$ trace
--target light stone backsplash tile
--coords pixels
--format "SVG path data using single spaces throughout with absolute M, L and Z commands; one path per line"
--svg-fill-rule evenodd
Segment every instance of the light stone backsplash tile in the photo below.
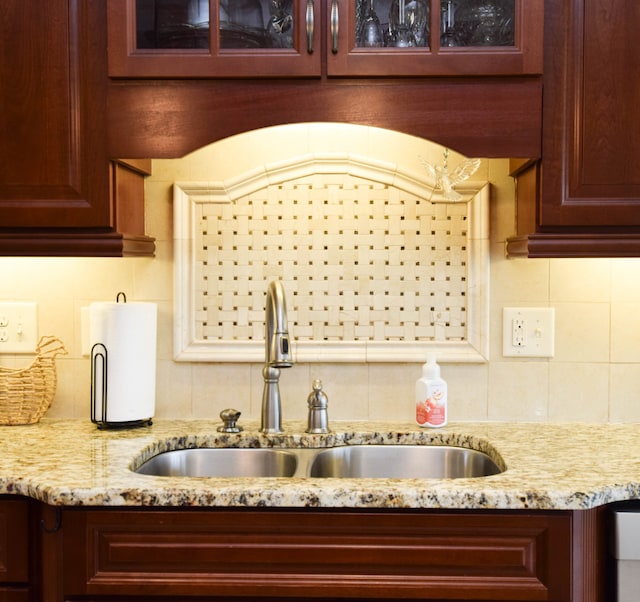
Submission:
M 519 305 L 547 305 L 549 301 L 549 260 L 509 259 L 504 256 L 504 244 L 500 244 L 498 254 L 492 248 L 491 274 L 490 278 L 492 303 L 499 302 L 500 306 Z
M 610 317 L 610 304 L 598 302 L 590 303 L 573 303 L 556 303 L 551 305 L 555 308 L 555 353 L 554 360 L 558 362 L 600 362 L 607 363 L 609 359 Z
M 612 303 L 611 308 L 611 362 L 616 363 L 640 362 L 640 300 L 636 302 L 620 302 Z
M 549 421 L 607 422 L 609 418 L 608 396 L 609 392 L 609 364 L 599 364 L 559 362 L 549 364 Z
M 534 421 L 546 421 L 548 416 L 549 382 L 549 362 L 543 361 L 528 360 L 515 362 L 492 362 L 489 374 L 488 392 L 489 390 L 489 419 L 496 421 L 511 421 L 515 420 Z
M 442 373 L 449 385 L 449 416 L 454 421 L 494 420 L 539 421 L 640 422 L 640 259 L 564 260 L 506 260 L 503 241 L 513 232 L 515 220 L 514 188 L 506 160 L 485 161 L 479 178 L 491 182 L 490 361 L 484 364 L 443 364 Z M 259 419 L 262 390 L 261 364 L 179 364 L 172 360 L 173 253 L 172 188 L 173 181 L 219 180 L 225 170 L 246 171 L 265 146 L 275 161 L 291 154 L 285 145 L 307 154 L 322 146 L 344 153 L 366 144 L 376 148 L 383 160 L 404 160 L 417 170 L 419 141 L 398 147 L 394 134 L 371 128 L 300 124 L 290 128 L 255 132 L 248 147 L 240 137 L 187 156 L 182 160 L 153 160 L 153 174 L 147 181 L 147 231 L 158 239 L 156 258 L 95 259 L 75 258 L 0 258 L 0 299 L 38 301 L 40 334 L 57 334 L 71 353 L 58 359 L 58 393 L 47 416 L 59 418 L 89 418 L 90 371 L 88 358 L 80 356 L 80 308 L 94 301 L 112 300 L 120 289 L 135 299 L 159 303 L 157 418 L 211 420 L 214 429 L 220 410 L 232 405 L 243 411 L 243 419 Z M 304 419 L 312 379 L 320 376 L 329 397 L 329 415 L 336 420 L 412 420 L 414 383 L 420 374 L 420 364 L 381 365 L 377 364 L 341 365 L 322 363 L 313 365 L 299 364 L 282 372 L 281 383 L 285 419 Z M 503 306 L 556 306 L 556 357 L 531 361 L 501 357 Z M 26 366 L 32 356 L 0 356 L 2 366 Z
M 612 422 L 640 422 L 640 404 L 638 401 L 640 386 L 640 364 L 636 363 L 628 363 L 624 364 L 611 364 L 610 369 L 609 402 L 609 420 Z
M 622 258 L 611 260 L 611 298 L 612 302 L 621 301 L 631 302 L 640 300 L 640 261 L 635 258 Z
M 574 259 L 556 259 L 550 262 L 550 299 L 551 303 L 572 301 L 581 302 L 587 299 L 591 302 L 609 302 L 611 297 L 611 261 L 607 259 L 598 259 L 594 258 L 587 261 L 578 261 Z

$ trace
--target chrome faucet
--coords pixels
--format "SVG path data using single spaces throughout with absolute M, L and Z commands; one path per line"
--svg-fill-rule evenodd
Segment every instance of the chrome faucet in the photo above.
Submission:
M 268 433 L 278 433 L 283 432 L 281 424 L 281 401 L 279 389 L 279 383 L 280 369 L 291 367 L 293 363 L 288 332 L 285 295 L 283 285 L 279 280 L 270 283 L 267 292 L 265 315 L 265 364 L 263 370 L 264 387 L 263 391 L 262 406 L 261 432 Z

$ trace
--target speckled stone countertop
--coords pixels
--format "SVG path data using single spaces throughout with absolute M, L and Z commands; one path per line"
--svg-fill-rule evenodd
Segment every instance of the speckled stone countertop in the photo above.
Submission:
M 88 421 L 50 421 L 46 419 L 32 426 L 0 427 L 0 492 L 28 496 L 53 505 L 122 506 L 345 507 L 356 508 L 539 509 L 585 509 L 621 500 L 640 499 L 640 424 L 456 423 L 441 429 L 424 430 L 410 424 L 333 422 L 330 435 L 306 435 L 303 423 L 284 423 L 284 435 L 261 435 L 255 423 L 246 422 L 240 435 L 217 434 L 215 421 L 156 421 L 152 426 L 128 430 L 99 430 Z M 130 470 L 160 451 L 186 447 L 327 447 L 361 443 L 408 443 L 458 445 L 488 452 L 506 471 L 482 478 L 442 479 L 203 478 L 159 477 L 136 474 Z

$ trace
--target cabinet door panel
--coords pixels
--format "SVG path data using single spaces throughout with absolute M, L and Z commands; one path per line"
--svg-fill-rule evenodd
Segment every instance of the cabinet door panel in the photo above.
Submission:
M 28 542 L 29 533 L 28 512 L 28 503 L 21 500 L 2 500 L 0 504 L 0 583 L 26 583 L 29 577 Z
M 108 204 L 108 163 L 99 140 L 105 140 L 100 128 L 104 99 L 84 94 L 80 78 L 92 70 L 90 58 L 78 52 L 85 10 L 79 0 L 43 2 L 20 0 L 5 0 L 1 6 L 5 25 L 0 40 L 0 81 L 11 83 L 3 85 L 0 103 L 0 228 L 110 227 L 112 221 Z M 103 172 L 89 173 L 88 165 L 103 164 Z
M 161 8 L 166 4 L 180 4 L 150 0 L 148 12 L 155 14 L 155 28 L 151 34 L 146 28 L 139 28 L 137 24 L 144 14 L 140 12 L 140 0 L 108 0 L 109 76 L 144 78 L 185 77 L 192 78 L 283 77 L 320 76 L 321 54 L 320 1 L 294 0 L 281 12 L 272 8 L 279 3 L 266 0 L 209 0 L 207 27 L 199 27 L 200 23 L 181 23 L 182 19 L 194 20 L 198 18 L 187 14 L 196 0 L 184 1 L 184 15 L 177 11 L 167 17 Z M 198 39 L 192 43 L 183 41 L 187 31 L 196 32 Z M 164 18 L 174 19 L 173 25 L 158 24 Z M 159 37 L 160 43 L 147 44 L 143 41 Z M 197 0 L 201 13 L 205 12 L 201 6 L 202 0 Z
M 620 226 L 631 232 L 633 227 L 640 229 L 640 135 L 640 114 L 637 109 L 640 104 L 640 47 L 637 42 L 640 4 L 623 0 L 572 0 L 568 2 L 551 2 L 548 11 L 547 35 L 551 60 L 547 60 L 544 106 L 545 119 L 543 144 L 542 197 L 540 207 L 540 231 L 552 231 L 555 226 L 566 226 L 578 230 L 587 228 L 592 232 Z
M 26 588 L 6 588 L 0 587 L 0 602 L 29 602 L 30 598 L 30 591 Z
M 357 15 L 357 8 L 371 6 L 370 0 L 332 0 L 327 2 L 325 19 L 329 22 L 327 47 L 332 51 L 327 53 L 327 71 L 329 76 L 384 76 L 389 77 L 422 76 L 519 75 L 542 74 L 543 18 L 543 0 L 514 0 L 513 43 L 503 45 L 489 37 L 486 44 L 471 33 L 468 40 L 460 39 L 449 47 L 440 34 L 443 24 L 442 10 L 447 4 L 441 0 L 423 0 L 429 11 L 428 31 L 418 35 L 418 42 L 412 33 L 408 44 L 398 41 L 396 31 L 407 27 L 395 25 L 397 7 L 411 5 L 391 0 L 374 0 L 375 14 L 381 25 L 381 34 L 384 39 L 384 47 L 367 47 L 362 25 L 369 19 L 366 10 Z M 461 19 L 464 9 L 468 15 L 490 4 L 468 0 L 452 5 L 460 5 L 456 12 Z M 405 23 L 412 20 L 408 14 Z M 338 27 L 333 30 L 337 17 Z M 461 33 L 465 23 L 461 20 Z M 337 29 L 337 40 L 333 39 Z
M 93 511 L 67 512 L 64 518 L 66 556 L 86 552 L 86 560 L 65 568 L 65 593 L 69 595 L 177 595 L 292 596 L 298 598 L 306 596 L 427 599 L 450 598 L 495 600 L 568 600 L 569 585 L 571 519 L 569 513 L 500 514 L 315 512 L 307 509 L 303 511 L 138 512 L 121 510 L 116 513 Z

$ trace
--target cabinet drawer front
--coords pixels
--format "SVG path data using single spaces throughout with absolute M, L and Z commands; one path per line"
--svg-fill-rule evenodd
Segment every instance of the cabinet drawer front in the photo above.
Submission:
M 0 602 L 29 602 L 30 599 L 29 594 L 29 590 L 25 588 L 4 588 L 0 587 Z
M 85 572 L 75 564 L 65 570 L 65 590 L 68 595 L 99 594 L 195 595 L 328 596 L 426 598 L 475 596 L 487 600 L 560 600 L 568 598 L 570 554 L 570 516 L 566 514 L 540 514 L 372 513 L 299 511 L 119 512 L 82 511 L 69 513 L 64 521 L 66 556 L 86 551 Z
M 29 533 L 28 514 L 28 503 L 21 500 L 2 500 L 0 504 L 0 583 L 23 583 L 28 581 L 28 537 Z M 9 595 L 2 591 L 0 602 L 4 599 L 11 600 L 14 598 L 3 598 L 2 595 Z

